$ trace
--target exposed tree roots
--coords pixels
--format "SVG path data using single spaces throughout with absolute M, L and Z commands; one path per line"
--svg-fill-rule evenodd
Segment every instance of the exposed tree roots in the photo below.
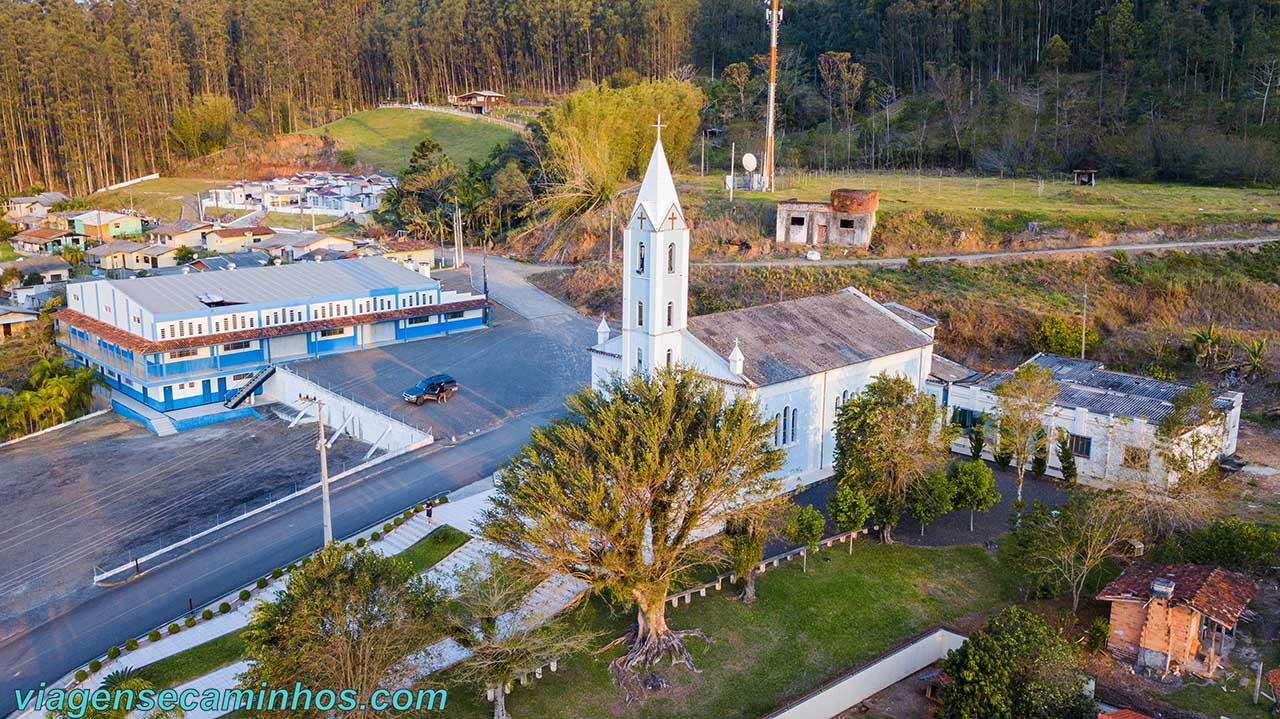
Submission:
M 708 644 L 711 640 L 700 630 L 667 630 L 660 632 L 650 632 L 642 639 L 636 640 L 637 629 L 633 629 L 610 643 L 607 648 L 626 642 L 633 643 L 627 653 L 611 662 L 608 667 L 615 684 L 624 690 L 628 705 L 646 697 L 648 690 L 642 676 L 643 671 L 669 658 L 672 667 L 682 665 L 695 673 L 700 673 L 684 643 L 686 638 L 695 637 Z

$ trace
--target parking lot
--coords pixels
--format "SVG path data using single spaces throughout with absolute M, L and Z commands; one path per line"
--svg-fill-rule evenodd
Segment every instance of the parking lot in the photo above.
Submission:
M 526 413 L 561 405 L 566 395 L 588 382 L 591 367 L 586 348 L 595 341 L 591 321 L 570 312 L 529 320 L 501 305 L 494 306 L 490 328 L 290 364 L 289 370 L 422 430 L 430 430 L 438 441 L 461 437 L 495 427 Z M 423 378 L 439 373 L 452 374 L 460 388 L 445 404 L 428 401 L 417 407 L 402 400 L 403 392 Z

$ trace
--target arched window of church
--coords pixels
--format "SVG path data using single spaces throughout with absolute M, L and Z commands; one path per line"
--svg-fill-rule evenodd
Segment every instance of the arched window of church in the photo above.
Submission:
M 669 327 L 673 326 L 673 319 L 674 307 L 673 302 L 668 302 L 666 306 L 666 326 Z
M 638 327 L 644 327 L 644 306 L 643 301 L 637 301 L 637 316 L 636 321 Z
M 639 371 L 643 370 L 643 348 L 637 348 L 637 354 L 636 352 L 637 360 L 637 370 Z
M 645 245 L 642 241 L 638 246 L 638 259 L 636 272 L 639 274 L 644 272 L 645 268 L 646 252 Z
M 787 444 L 790 430 L 791 410 L 789 406 L 783 408 L 782 417 L 782 429 L 781 434 L 782 444 Z
M 782 422 L 780 414 L 775 413 L 774 422 L 775 427 L 774 446 L 781 446 L 782 443 L 781 438 L 781 430 Z
M 667 273 L 675 273 L 675 244 L 670 242 L 667 252 Z
M 797 441 L 798 415 L 798 409 L 793 408 L 791 411 L 791 420 L 790 427 L 791 431 L 790 440 L 793 443 Z
M 666 349 L 666 366 L 669 370 L 673 364 L 673 351 L 670 349 Z

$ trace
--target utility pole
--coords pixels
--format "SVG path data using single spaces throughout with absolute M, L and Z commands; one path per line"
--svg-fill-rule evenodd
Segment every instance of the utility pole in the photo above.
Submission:
M 734 191 L 736 184 L 736 171 L 735 167 L 736 161 L 736 142 L 731 142 L 731 148 L 730 181 L 729 199 L 732 205 L 734 195 Z
M 1088 299 L 1087 286 L 1087 280 L 1084 287 L 1082 310 L 1082 324 L 1081 339 L 1080 358 L 1085 360 L 1085 349 L 1087 333 L 1087 303 Z
M 455 268 L 461 267 L 464 261 L 464 255 L 462 241 L 462 225 L 460 212 L 455 205 L 453 216 L 453 228 L 455 243 Z
M 706 132 L 705 130 L 701 133 L 700 168 L 700 179 L 705 177 L 705 163 L 706 165 L 705 150 Z
M 615 225 L 614 206 L 615 197 L 610 197 L 609 239 L 607 264 L 612 266 L 612 262 L 614 247 L 614 229 Z
M 780 0 L 766 0 L 770 3 L 770 9 L 766 11 L 767 18 L 770 24 L 770 56 L 766 137 L 764 172 L 764 189 L 771 192 L 775 190 L 774 174 L 775 170 L 775 110 L 777 75 L 777 56 L 778 28 L 782 13 L 780 6 Z
M 317 448 L 320 454 L 321 485 L 323 520 L 324 546 L 326 546 L 333 542 L 332 522 L 325 431 L 323 408 L 323 402 L 316 397 L 303 395 L 299 395 L 300 400 L 315 404 L 317 411 L 317 419 L 319 438 Z

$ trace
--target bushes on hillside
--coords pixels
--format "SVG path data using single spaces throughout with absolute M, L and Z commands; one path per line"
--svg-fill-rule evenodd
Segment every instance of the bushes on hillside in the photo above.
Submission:
M 1264 571 L 1271 566 L 1278 563 L 1277 556 L 1280 551 L 1280 531 L 1231 518 L 1219 520 L 1203 528 L 1178 534 L 1157 548 L 1155 555 L 1158 561 L 1169 563 L 1187 562 L 1220 566 L 1231 570 L 1257 573 Z

